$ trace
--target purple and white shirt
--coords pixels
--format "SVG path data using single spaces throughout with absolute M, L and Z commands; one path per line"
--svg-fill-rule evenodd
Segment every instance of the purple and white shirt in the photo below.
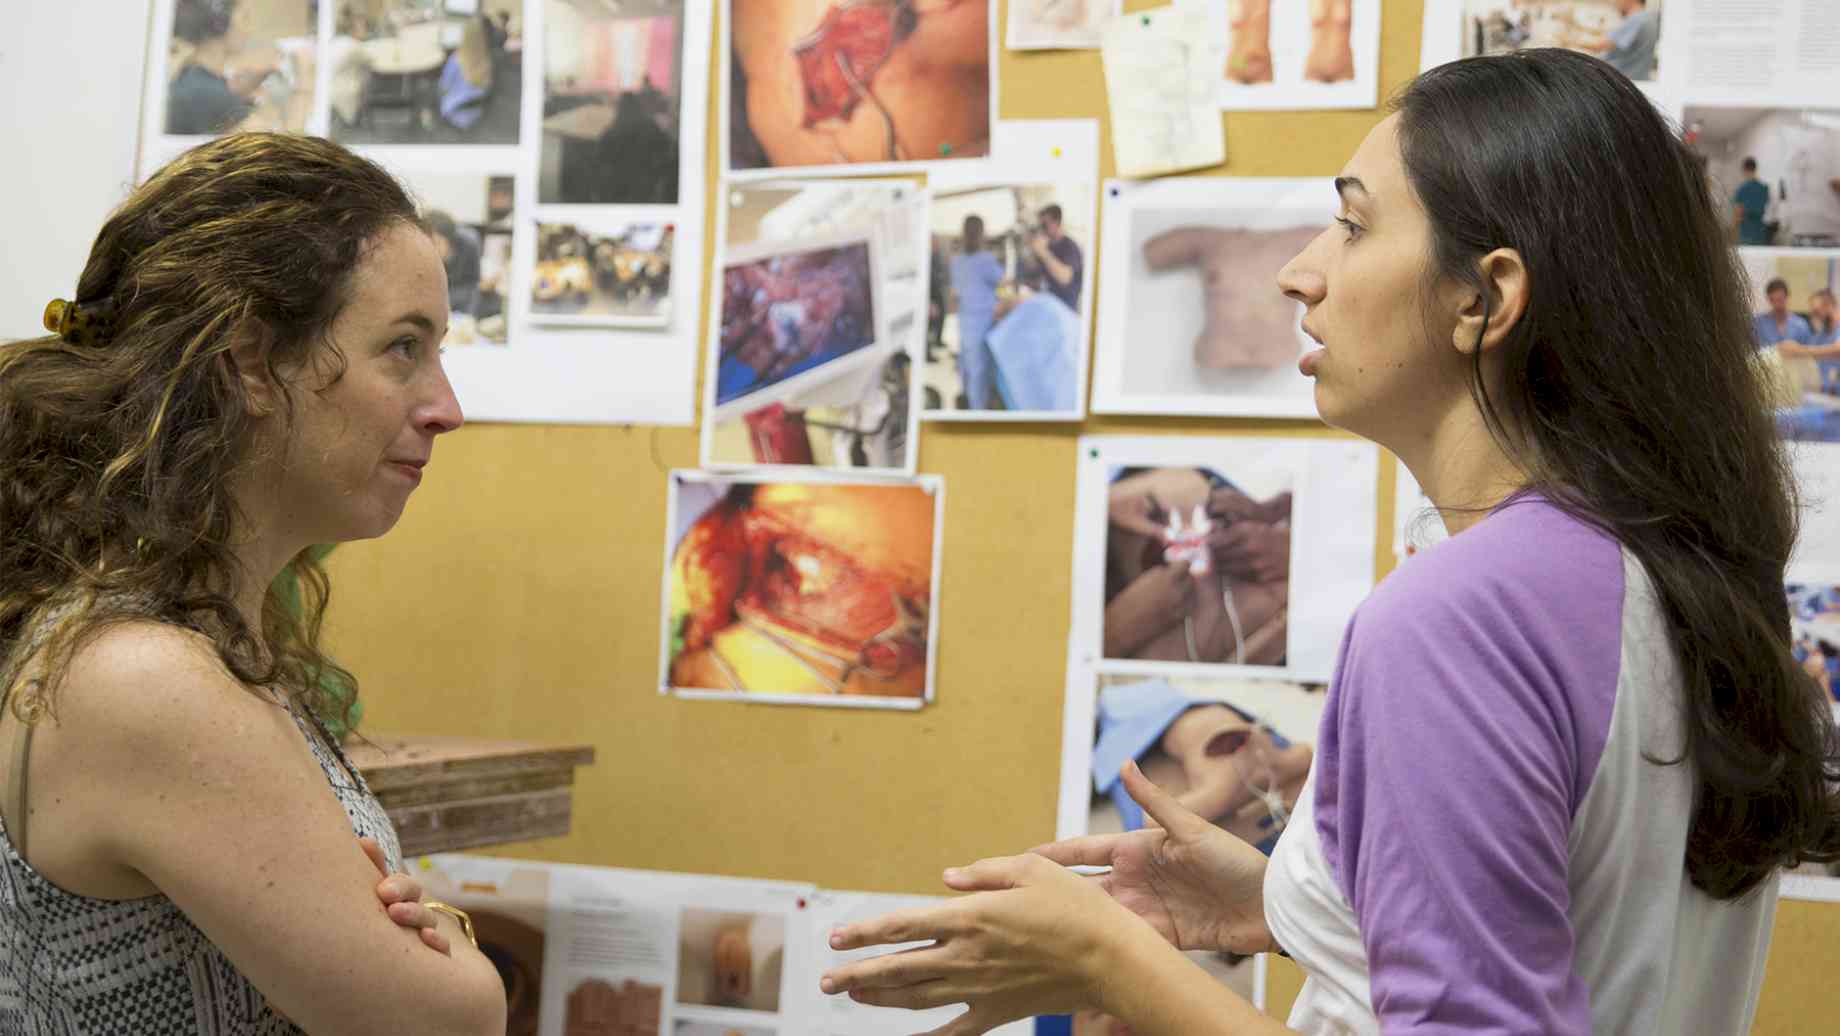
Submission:
M 1401 567 L 1378 587 L 1349 623 L 1323 720 L 1316 764 L 1266 873 L 1265 906 L 1270 930 L 1309 975 L 1288 1024 L 1309 1034 L 1742 1034 L 1751 1026 L 1774 917 L 1777 879 L 1738 901 L 1716 901 L 1691 885 L 1683 858 L 1696 780 L 1690 763 L 1662 767 L 1643 759 L 1679 757 L 1680 677 L 1657 596 L 1641 565 L 1612 538 L 1539 498 L 1522 498 Z

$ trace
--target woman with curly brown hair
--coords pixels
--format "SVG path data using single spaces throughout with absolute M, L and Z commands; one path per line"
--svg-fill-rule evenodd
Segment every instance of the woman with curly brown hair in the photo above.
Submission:
M 461 938 L 449 953 L 429 953 L 410 932 L 421 911 L 392 905 L 356 835 L 375 839 L 392 870 L 401 859 L 389 821 L 320 721 L 355 702 L 355 682 L 321 653 L 316 640 L 329 586 L 309 547 L 382 535 L 398 520 L 439 436 L 463 421 L 438 355 L 448 309 L 443 265 L 401 187 L 379 167 L 321 139 L 245 133 L 190 150 L 135 191 L 100 230 L 72 301 L 47 310 L 52 336 L 0 345 L 0 760 L 9 758 L 0 817 L 0 1027 L 55 1032 L 502 1033 L 505 995 L 491 963 Z M 303 587 L 297 612 L 280 589 Z

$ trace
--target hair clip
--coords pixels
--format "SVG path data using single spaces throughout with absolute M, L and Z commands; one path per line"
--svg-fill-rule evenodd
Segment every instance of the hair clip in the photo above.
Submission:
M 56 334 L 69 343 L 86 347 L 96 347 L 106 344 L 114 331 L 115 309 L 112 299 L 105 297 L 83 305 L 62 299 L 53 299 L 44 310 L 43 323 L 46 330 Z

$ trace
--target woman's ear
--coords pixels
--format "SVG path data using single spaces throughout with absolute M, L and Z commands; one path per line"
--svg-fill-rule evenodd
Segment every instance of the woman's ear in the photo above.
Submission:
M 247 322 L 235 334 L 233 343 L 223 356 L 230 375 L 240 385 L 250 417 L 265 417 L 279 409 L 281 388 L 274 380 L 266 362 L 268 347 L 266 331 L 254 322 Z
M 1489 350 L 1499 345 L 1523 316 L 1529 301 L 1530 283 L 1527 269 L 1518 251 L 1511 248 L 1497 248 L 1478 260 L 1479 287 L 1464 286 L 1465 295 L 1453 333 L 1453 344 L 1459 353 L 1466 355 L 1478 349 Z

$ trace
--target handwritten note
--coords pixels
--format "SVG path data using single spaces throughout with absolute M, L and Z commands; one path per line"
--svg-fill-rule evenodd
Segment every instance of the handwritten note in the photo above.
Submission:
M 1120 177 L 1141 177 L 1220 164 L 1225 160 L 1224 129 L 1216 97 L 1222 47 L 1204 3 L 1179 2 L 1170 6 L 1120 16 L 1105 23 L 1101 37 L 1102 62 L 1107 83 L 1115 164 Z

